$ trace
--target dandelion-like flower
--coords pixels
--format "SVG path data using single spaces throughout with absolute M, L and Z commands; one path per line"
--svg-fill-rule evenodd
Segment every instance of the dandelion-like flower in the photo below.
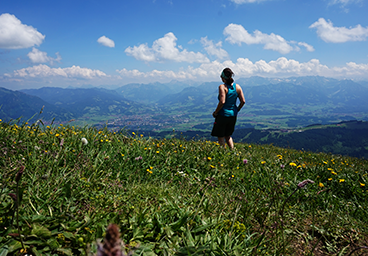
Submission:
M 83 137 L 81 140 L 83 144 L 83 145 L 87 145 L 88 144 L 88 140 L 87 139 Z
M 304 188 L 307 184 L 311 183 L 312 184 L 315 182 L 309 179 L 308 179 L 306 180 L 305 180 L 301 182 L 297 185 L 299 189 L 300 188 Z

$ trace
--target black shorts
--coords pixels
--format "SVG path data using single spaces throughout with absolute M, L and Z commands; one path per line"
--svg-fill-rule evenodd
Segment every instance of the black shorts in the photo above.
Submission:
M 215 120 L 211 134 L 212 136 L 221 137 L 225 137 L 230 136 L 233 134 L 235 125 L 236 123 L 236 116 L 232 117 L 226 117 L 218 115 Z

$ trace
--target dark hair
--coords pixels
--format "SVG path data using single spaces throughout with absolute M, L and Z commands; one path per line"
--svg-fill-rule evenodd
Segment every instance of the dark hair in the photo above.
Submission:
M 221 79 L 222 77 L 226 82 L 226 84 L 230 84 L 231 85 L 234 81 L 235 80 L 231 77 L 235 74 L 233 72 L 230 68 L 226 68 L 222 71 L 221 75 Z

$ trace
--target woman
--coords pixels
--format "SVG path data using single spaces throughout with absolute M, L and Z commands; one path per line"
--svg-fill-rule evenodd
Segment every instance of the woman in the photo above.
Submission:
M 234 74 L 230 68 L 225 68 L 222 72 L 220 76 L 223 82 L 219 87 L 218 104 L 216 110 L 212 113 L 215 120 L 211 135 L 218 137 L 218 141 L 220 145 L 225 147 L 227 143 L 230 149 L 233 149 L 234 147 L 233 141 L 231 136 L 234 130 L 236 122 L 237 114 L 244 105 L 245 104 L 245 100 L 243 92 L 240 86 L 234 83 L 233 76 Z M 239 97 L 240 103 L 237 107 L 236 102 Z

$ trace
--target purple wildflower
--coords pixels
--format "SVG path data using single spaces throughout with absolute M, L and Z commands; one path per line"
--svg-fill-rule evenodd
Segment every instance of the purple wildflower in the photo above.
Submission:
M 143 156 L 140 156 L 135 158 L 136 161 L 144 159 L 141 157 Z
M 243 159 L 243 163 L 246 164 L 248 163 L 248 160 L 247 159 Z
M 20 169 L 16 175 L 15 180 L 17 183 L 19 182 L 21 178 L 25 168 L 24 166 L 21 166 Z
M 280 165 L 281 169 L 284 169 L 285 167 L 286 166 L 282 164 Z

